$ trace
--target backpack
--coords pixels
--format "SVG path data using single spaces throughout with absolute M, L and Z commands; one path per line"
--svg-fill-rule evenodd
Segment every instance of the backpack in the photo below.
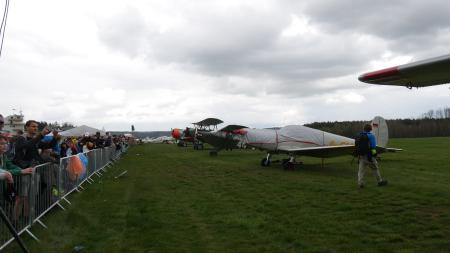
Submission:
M 355 139 L 355 145 L 354 156 L 365 156 L 370 154 L 370 146 L 369 139 L 367 133 L 361 132 Z

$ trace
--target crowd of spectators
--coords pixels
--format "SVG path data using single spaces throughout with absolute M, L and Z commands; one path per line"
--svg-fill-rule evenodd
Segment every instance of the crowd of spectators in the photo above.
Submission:
M 6 189 L 1 189 L 4 195 L 0 197 L 1 202 L 8 201 L 14 201 L 16 206 L 26 205 L 30 181 L 30 177 L 21 175 L 29 175 L 33 173 L 36 166 L 49 162 L 54 163 L 59 163 L 61 158 L 87 152 L 94 149 L 99 149 L 107 147 L 115 148 L 116 152 L 122 149 L 122 145 L 126 145 L 128 140 L 123 136 L 113 136 L 108 133 L 102 137 L 99 131 L 94 135 L 86 133 L 82 136 L 75 136 L 65 137 L 61 136 L 57 130 L 50 131 L 46 126 L 42 129 L 38 129 L 39 123 L 34 120 L 29 120 L 25 123 L 24 132 L 20 132 L 16 135 L 12 136 L 3 132 L 4 122 L 4 118 L 0 113 L 0 184 Z M 25 216 L 28 212 L 28 206 L 23 206 Z M 20 178 L 20 184 L 15 186 L 15 179 Z M 11 194 L 15 196 L 8 196 Z

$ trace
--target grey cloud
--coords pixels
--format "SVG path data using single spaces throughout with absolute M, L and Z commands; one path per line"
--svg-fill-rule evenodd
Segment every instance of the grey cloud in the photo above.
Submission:
M 145 22 L 139 11 L 133 7 L 129 6 L 116 16 L 105 20 L 101 20 L 97 22 L 98 28 L 99 39 L 107 44 L 111 48 L 126 54 L 132 57 L 136 57 L 142 54 L 148 53 L 146 37 L 152 35 L 155 31 L 154 27 L 150 27 Z
M 360 1 L 344 0 L 334 0 L 330 1 L 309 1 L 304 11 L 313 21 L 339 32 L 343 30 L 359 30 L 360 32 L 374 34 L 381 37 L 393 39 L 424 34 L 431 34 L 439 29 L 450 25 L 450 17 L 447 10 L 448 2 L 441 0 L 422 1 L 418 0 L 382 1 L 376 1 L 364 0 Z
M 16 20 L 7 32 L 1 70 L 0 81 L 8 93 L 0 102 L 4 116 L 13 108 L 22 109 L 27 118 L 51 121 L 71 121 L 76 125 L 86 124 L 101 128 L 104 124 L 108 129 L 128 129 L 132 123 L 140 130 L 161 129 L 186 126 L 191 122 L 212 116 L 222 118 L 225 122 L 265 127 L 287 123 L 345 119 L 370 119 L 369 113 L 380 114 L 388 118 L 415 116 L 429 109 L 440 108 L 448 104 L 448 86 L 442 86 L 410 91 L 402 87 L 372 86 L 358 82 L 357 76 L 376 65 L 410 56 L 415 60 L 447 53 L 450 42 L 450 18 L 447 14 L 448 4 L 443 1 L 348 1 L 248 0 L 241 1 L 185 0 L 163 1 L 140 1 L 113 3 L 107 8 L 98 3 L 87 9 L 61 9 L 59 14 L 68 16 L 67 25 L 30 27 L 29 23 L 19 24 L 25 20 L 41 20 L 35 12 L 18 12 Z M 292 23 L 291 14 L 308 20 L 313 32 L 284 38 L 282 31 Z M 364 97 L 364 107 L 345 102 L 346 93 Z M 72 38 L 64 38 L 60 28 L 74 29 Z M 99 90 L 110 96 L 94 96 Z M 130 6 L 114 14 L 123 4 Z M 97 23 L 97 29 L 91 27 L 92 21 Z M 391 109 L 402 100 L 402 106 Z M 114 90 L 126 90 L 124 94 Z M 21 100 L 24 95 L 34 94 Z M 368 113 L 366 107 L 374 108 Z M 44 1 L 49 7 L 53 4 Z
M 266 13 L 249 12 L 249 13 L 238 12 L 230 14 L 229 13 L 221 14 L 205 14 L 204 16 L 188 17 L 189 25 L 158 36 L 153 42 L 155 57 L 161 61 L 180 63 L 202 69 L 212 74 L 219 75 L 226 73 L 236 73 L 245 72 L 252 68 L 242 59 L 256 57 L 262 52 L 269 50 L 273 47 L 280 32 L 289 22 L 289 18 L 277 13 L 270 15 Z
M 363 34 L 369 34 L 386 40 L 389 49 L 397 54 L 418 55 L 422 54 L 429 58 L 438 36 L 442 31 L 450 29 L 450 17 L 448 14 L 448 9 L 449 5 L 447 1 L 441 0 L 422 1 L 418 0 L 409 1 L 405 0 L 395 1 L 371 1 L 367 0 L 357 1 L 346 0 L 342 1 L 310 1 L 302 11 L 315 23 L 330 33 L 340 33 L 345 31 Z M 444 49 L 438 53 L 446 53 Z
M 444 1 L 433 0 L 427 3 L 420 1 L 398 1 L 394 2 L 382 1 L 345 1 L 314 1 L 300 4 L 289 1 L 283 1 L 273 5 L 272 11 L 265 11 L 248 7 L 232 11 L 208 10 L 184 10 L 185 25 L 160 33 L 151 25 L 144 22 L 138 10 L 130 9 L 100 25 L 101 40 L 110 47 L 133 57 L 140 54 L 149 61 L 174 65 L 183 70 L 205 75 L 217 81 L 213 89 L 232 94 L 242 93 L 251 96 L 268 93 L 292 96 L 309 96 L 357 85 L 357 79 L 342 86 L 324 85 L 316 85 L 344 76 L 357 75 L 366 70 L 369 61 L 379 59 L 386 49 L 392 49 L 397 55 L 414 53 L 425 54 L 423 47 L 433 48 L 436 32 L 446 28 L 450 22 L 450 17 L 445 14 Z M 311 24 L 319 28 L 319 36 L 301 35 L 289 38 L 281 37 L 281 33 L 290 23 L 292 14 L 309 18 Z M 375 48 L 366 45 L 358 39 L 365 34 L 385 41 L 386 48 L 382 45 Z M 254 80 L 252 82 L 231 82 L 226 78 L 235 76 Z

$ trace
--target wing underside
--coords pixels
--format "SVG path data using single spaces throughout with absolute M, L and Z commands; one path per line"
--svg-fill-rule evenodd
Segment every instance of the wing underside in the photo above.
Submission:
M 422 87 L 443 84 L 450 83 L 450 55 L 446 55 L 434 58 L 389 68 L 363 74 L 359 78 L 360 81 L 372 84 L 389 85 L 393 85 L 411 87 Z
M 278 150 L 281 152 L 289 153 L 301 156 L 309 156 L 323 158 L 339 156 L 346 155 L 351 155 L 354 149 L 354 145 L 340 145 L 338 146 L 323 146 L 317 147 L 295 148 L 282 148 Z
M 327 158 L 340 156 L 347 155 L 351 155 L 355 149 L 355 145 L 341 145 L 337 146 L 324 146 L 318 147 L 296 148 L 282 148 L 277 151 L 293 154 L 300 156 L 309 156 L 321 158 Z M 403 151 L 402 149 L 394 148 L 389 148 L 377 147 L 377 153 L 394 152 Z

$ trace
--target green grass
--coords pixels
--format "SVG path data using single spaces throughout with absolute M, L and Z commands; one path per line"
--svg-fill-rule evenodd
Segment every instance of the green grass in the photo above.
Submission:
M 31 252 L 74 252 L 75 245 L 81 245 L 85 248 L 81 252 L 403 252 L 450 252 L 450 152 L 450 138 L 425 138 L 421 139 L 392 139 L 390 146 L 404 148 L 405 152 L 393 154 L 384 154 L 380 163 L 382 176 L 389 180 L 388 187 L 377 187 L 374 176 L 367 173 L 367 188 L 359 189 L 356 182 L 357 166 L 349 157 L 327 159 L 322 169 L 320 159 L 304 158 L 304 165 L 293 171 L 285 171 L 275 164 L 268 168 L 263 168 L 258 164 L 265 153 L 257 151 L 241 151 L 223 152 L 217 157 L 209 157 L 207 151 L 195 151 L 191 148 L 180 148 L 173 145 L 145 145 L 133 147 L 120 162 L 93 185 L 88 185 L 85 191 L 69 196 L 72 203 L 65 212 L 56 208 L 42 220 L 49 226 L 48 230 L 36 225 L 31 230 L 41 239 L 39 244 L 24 234 L 24 238 Z M 5 252 L 19 252 L 15 244 L 8 247 Z M 124 170 L 128 170 L 127 175 L 119 179 L 113 178 Z

